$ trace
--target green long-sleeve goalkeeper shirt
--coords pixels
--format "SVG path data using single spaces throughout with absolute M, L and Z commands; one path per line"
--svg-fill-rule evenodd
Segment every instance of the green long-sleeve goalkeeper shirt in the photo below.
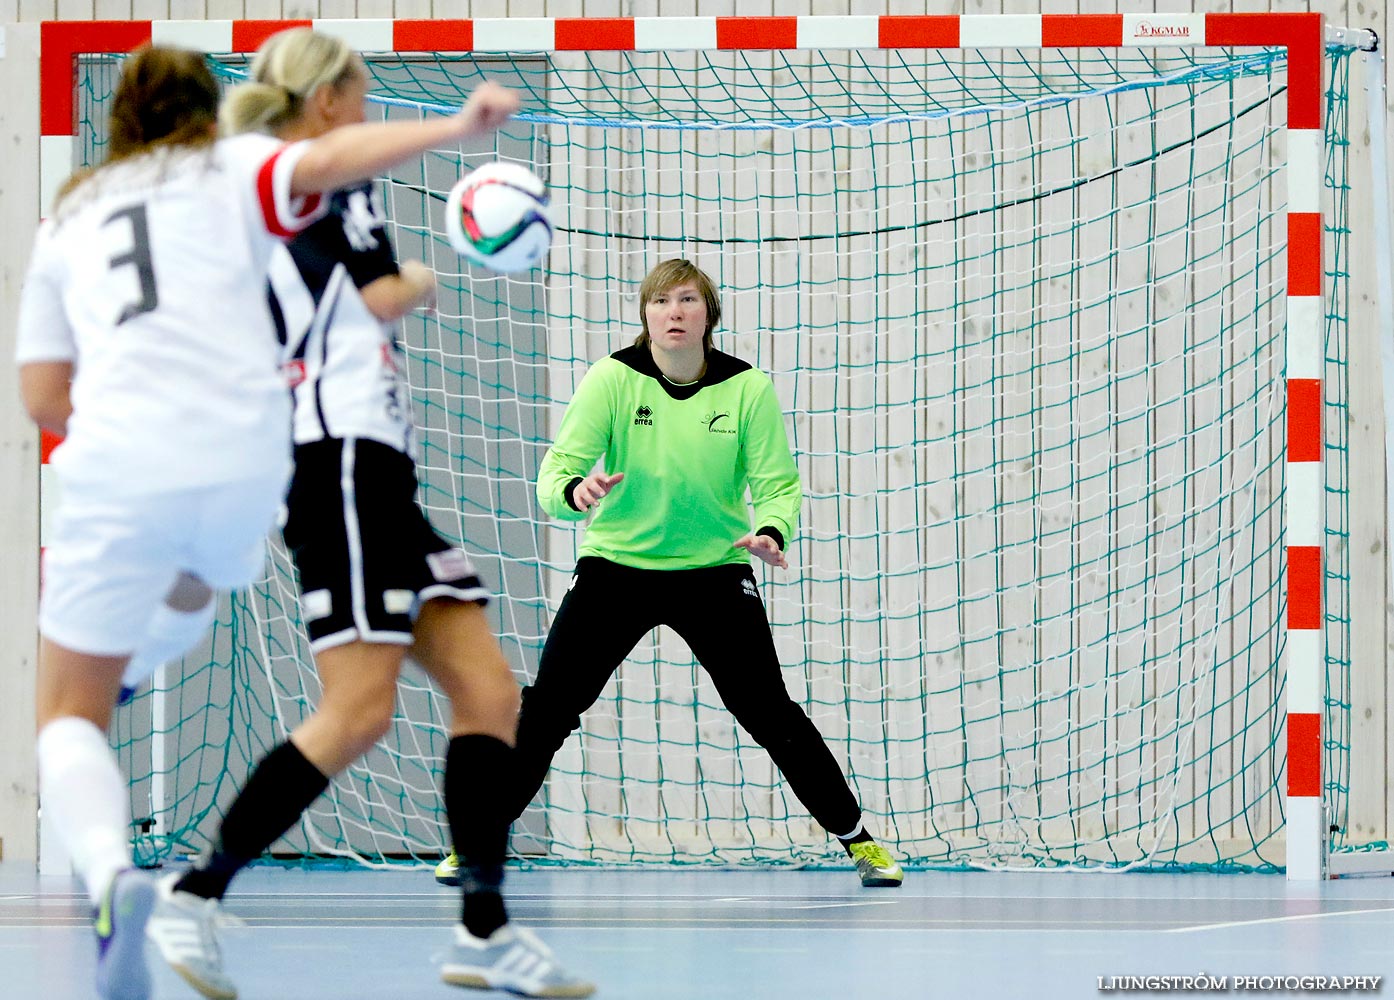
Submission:
M 715 350 L 708 352 L 706 372 L 697 383 L 679 387 L 662 377 L 647 346 L 631 346 L 597 362 L 583 378 L 564 414 L 557 437 L 541 463 L 537 486 L 540 505 L 555 518 L 577 521 L 588 516 L 573 506 L 570 493 L 604 456 L 603 472 L 626 475 L 594 511 L 579 552 L 628 566 L 647 569 L 685 569 L 749 562 L 748 553 L 732 544 L 752 529 L 751 506 L 756 530 L 771 529 L 782 548 L 793 537 L 802 500 L 800 477 L 791 453 L 774 387 L 768 376 L 739 359 Z

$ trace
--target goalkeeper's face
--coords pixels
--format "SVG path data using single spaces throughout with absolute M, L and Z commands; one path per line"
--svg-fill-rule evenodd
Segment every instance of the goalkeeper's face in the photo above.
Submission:
M 645 316 L 651 340 L 661 348 L 672 351 L 691 349 L 702 350 L 707 328 L 707 309 L 705 301 L 695 282 L 687 282 L 655 293 L 645 305 Z

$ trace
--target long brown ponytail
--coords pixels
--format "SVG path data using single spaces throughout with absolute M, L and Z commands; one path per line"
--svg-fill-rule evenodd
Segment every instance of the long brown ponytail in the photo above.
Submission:
M 214 141 L 220 90 L 202 54 L 177 48 L 150 45 L 142 47 L 127 59 L 112 103 L 107 164 L 147 152 L 158 146 L 204 145 Z

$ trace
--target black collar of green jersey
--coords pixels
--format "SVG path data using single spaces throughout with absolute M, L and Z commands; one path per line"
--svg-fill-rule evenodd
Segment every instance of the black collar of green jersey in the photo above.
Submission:
M 640 374 L 653 378 L 672 399 L 685 400 L 697 394 L 702 388 L 718 384 L 752 368 L 750 364 L 742 360 L 714 349 L 706 352 L 706 370 L 702 377 L 695 382 L 679 385 L 668 380 L 658 368 L 647 345 L 632 345 L 614 353 L 612 357 Z

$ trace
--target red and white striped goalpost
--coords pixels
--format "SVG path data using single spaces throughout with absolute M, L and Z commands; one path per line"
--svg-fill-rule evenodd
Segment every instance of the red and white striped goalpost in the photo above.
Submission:
M 74 166 L 76 56 L 125 52 L 150 41 L 216 54 L 250 54 L 270 35 L 290 27 L 309 26 L 339 36 L 364 53 L 470 53 L 655 50 L 923 49 L 1123 47 L 1283 47 L 1288 54 L 1287 271 L 1286 357 L 1287 365 L 1287 480 L 1285 489 L 1287 705 L 1286 867 L 1288 879 L 1319 879 L 1325 874 L 1327 841 L 1322 804 L 1322 722 L 1324 691 L 1323 575 L 1324 515 L 1322 408 L 1323 402 L 1323 181 L 1324 19 L 1320 13 L 1183 13 L 1179 14 L 556 18 L 511 18 L 459 20 L 272 20 L 44 22 L 40 38 L 40 215 Z M 44 475 L 40 503 L 54 499 L 51 484 Z M 41 449 L 45 461 L 54 441 Z

